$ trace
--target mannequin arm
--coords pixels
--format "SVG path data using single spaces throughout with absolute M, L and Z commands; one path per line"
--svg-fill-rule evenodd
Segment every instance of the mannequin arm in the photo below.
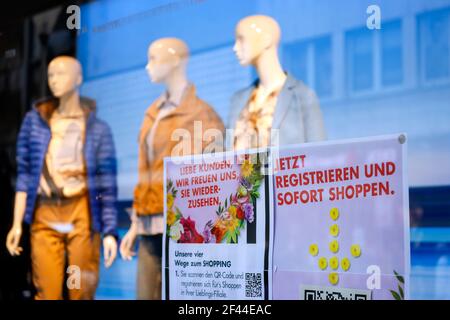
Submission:
M 104 256 L 105 267 L 108 268 L 111 266 L 115 259 L 117 254 L 117 242 L 115 237 L 111 235 L 106 235 L 103 240 Z
M 117 191 L 117 184 L 116 180 L 117 170 L 117 163 L 115 155 L 115 148 L 111 132 L 109 127 L 105 125 L 102 135 L 100 146 L 97 152 L 98 169 L 97 176 L 99 183 L 99 190 L 100 200 L 102 204 L 103 240 L 103 247 L 105 267 L 109 268 L 115 260 L 117 253 L 117 225 L 118 215 L 116 207 Z
M 132 257 L 136 255 L 137 254 L 133 251 L 133 247 L 137 237 L 137 220 L 138 218 L 135 210 L 133 207 L 131 214 L 131 223 L 130 227 L 128 231 L 125 235 L 120 244 L 120 253 L 122 257 L 123 260 L 132 260 Z
M 9 232 L 7 236 L 7 240 L 6 245 L 9 252 L 12 256 L 19 255 L 23 249 L 19 245 L 22 233 L 22 224 L 25 211 L 27 195 L 26 192 L 20 191 L 16 192 L 14 210 L 14 216 L 13 225 Z

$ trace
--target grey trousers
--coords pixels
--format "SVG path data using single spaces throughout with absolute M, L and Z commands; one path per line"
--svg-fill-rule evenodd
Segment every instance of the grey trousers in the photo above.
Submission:
M 137 300 L 161 300 L 161 272 L 162 267 L 161 263 L 162 257 L 162 234 L 156 235 L 143 235 L 139 236 L 138 262 L 137 285 Z

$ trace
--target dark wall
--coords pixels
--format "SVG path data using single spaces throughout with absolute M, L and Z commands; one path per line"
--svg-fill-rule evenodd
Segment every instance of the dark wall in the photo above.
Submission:
M 30 108 L 33 100 L 49 94 L 47 83 L 46 71 L 48 62 L 56 56 L 61 55 L 68 55 L 75 56 L 76 50 L 76 31 L 68 30 L 66 26 L 67 13 L 66 6 L 73 4 L 80 4 L 84 1 L 39 1 L 33 2 L 16 0 L 13 7 L 2 7 L 0 19 L 0 263 L 1 267 L 0 280 L 0 300 L 23 299 L 30 299 L 33 295 L 33 288 L 31 282 L 29 235 L 28 229 L 24 225 L 24 233 L 21 243 L 24 251 L 20 257 L 11 257 L 8 253 L 5 246 L 7 233 L 12 224 L 16 170 L 15 163 L 15 147 L 17 134 L 23 117 Z

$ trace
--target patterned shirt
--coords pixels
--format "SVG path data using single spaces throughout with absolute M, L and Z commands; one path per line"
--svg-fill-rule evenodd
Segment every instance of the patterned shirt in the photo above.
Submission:
M 273 120 L 273 115 L 276 107 L 278 96 L 282 88 L 282 86 L 265 95 L 261 88 L 258 86 L 253 91 L 247 104 L 244 109 L 243 109 L 237 122 L 234 137 L 234 149 L 239 150 L 263 147 L 270 145 L 270 138 Z

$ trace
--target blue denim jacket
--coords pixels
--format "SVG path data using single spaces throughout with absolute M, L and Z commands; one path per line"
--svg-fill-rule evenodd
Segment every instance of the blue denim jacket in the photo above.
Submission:
M 95 231 L 108 235 L 117 236 L 116 228 L 118 219 L 116 206 L 117 194 L 117 184 L 116 180 L 117 168 L 114 143 L 109 125 L 95 117 L 95 101 L 81 97 L 80 102 L 86 114 L 86 128 L 84 154 L 87 172 L 87 180 L 90 209 L 92 217 L 92 226 Z M 57 108 L 57 99 L 48 98 L 37 102 L 26 115 L 21 126 L 17 142 L 17 178 L 16 191 L 22 191 L 27 193 L 27 198 L 24 220 L 28 225 L 32 223 L 40 180 L 46 153 L 51 137 L 51 132 L 48 122 L 52 112 Z

